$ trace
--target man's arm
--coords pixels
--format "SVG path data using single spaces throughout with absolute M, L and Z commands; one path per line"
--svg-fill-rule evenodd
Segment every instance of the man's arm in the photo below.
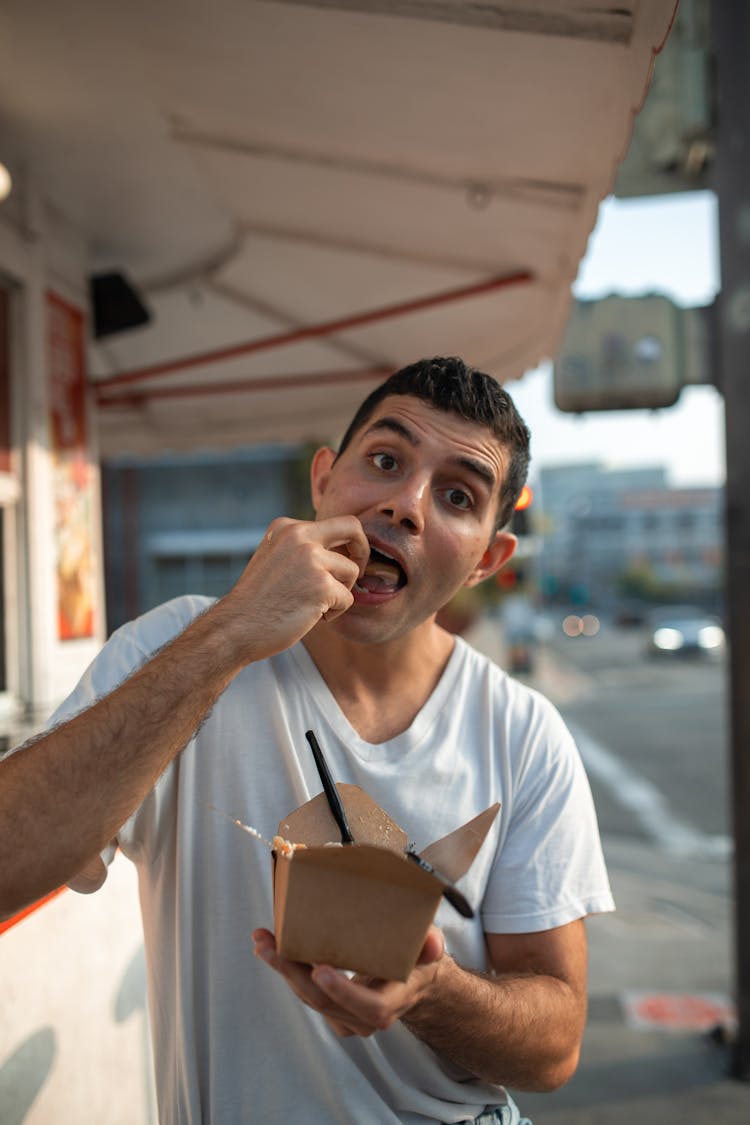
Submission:
M 436 1051 L 483 1080 L 519 1089 L 552 1090 L 567 1082 L 576 1069 L 586 1017 L 586 978 L 587 946 L 584 920 L 580 920 L 539 934 L 487 935 L 488 952 L 494 975 L 481 975 L 462 969 L 448 956 L 439 961 L 432 988 L 402 1017 L 405 1024 Z
M 351 588 L 369 558 L 369 546 L 358 520 L 347 516 L 311 523 L 280 519 L 273 522 L 264 540 L 234 588 L 111 693 L 80 714 L 0 762 L 0 918 L 7 917 L 49 891 L 83 872 L 93 888 L 103 873 L 96 857 L 144 798 L 168 764 L 182 750 L 226 686 L 245 665 L 285 649 L 303 637 L 325 615 L 329 621 L 352 605 Z
M 168 763 L 187 742 L 235 671 L 220 650 L 214 618 L 200 617 L 121 686 L 77 716 L 8 757 L 0 766 L 0 916 L 7 916 L 87 868 L 92 874 L 97 856 L 144 797 Z
M 487 935 L 488 952 L 494 972 L 491 976 L 464 969 L 443 952 L 442 934 L 433 928 L 428 935 L 420 962 L 405 983 L 373 981 L 355 977 L 351 980 L 327 966 L 310 967 L 283 961 L 276 956 L 273 937 L 267 930 L 255 932 L 256 954 L 282 974 L 303 1002 L 321 1012 L 337 1034 L 367 1036 L 386 1029 L 399 1019 L 440 1055 L 487 1082 L 519 1089 L 551 1090 L 565 1083 L 575 1072 L 586 1018 L 586 939 L 583 919 L 539 934 Z

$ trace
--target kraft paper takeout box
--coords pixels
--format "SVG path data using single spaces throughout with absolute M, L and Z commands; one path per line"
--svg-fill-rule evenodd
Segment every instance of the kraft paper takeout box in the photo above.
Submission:
M 314 964 L 326 964 L 384 979 L 405 980 L 415 965 L 444 890 L 468 871 L 500 808 L 496 803 L 471 821 L 424 849 L 419 855 L 436 870 L 431 874 L 404 855 L 409 841 L 405 832 L 357 785 L 336 784 L 355 840 L 354 844 L 331 846 L 342 839 L 323 792 L 305 804 L 279 823 L 279 835 L 293 844 L 306 844 L 288 856 L 274 851 L 274 917 L 277 948 L 285 959 Z

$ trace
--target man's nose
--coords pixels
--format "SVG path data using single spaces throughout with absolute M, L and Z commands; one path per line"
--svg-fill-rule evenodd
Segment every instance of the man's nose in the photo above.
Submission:
M 380 512 L 388 517 L 396 524 L 413 533 L 420 533 L 424 529 L 426 510 L 429 499 L 429 484 L 426 479 L 419 477 L 410 477 L 397 483 L 378 507 Z

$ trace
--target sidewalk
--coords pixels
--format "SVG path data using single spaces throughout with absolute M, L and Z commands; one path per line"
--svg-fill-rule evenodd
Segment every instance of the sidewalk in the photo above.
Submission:
M 567 1086 L 553 1094 L 516 1094 L 519 1107 L 538 1125 L 724 1125 L 746 1125 L 750 1120 L 750 1083 L 741 1083 L 729 1077 L 730 1051 L 710 1029 L 725 1020 L 720 1001 L 728 1002 L 732 989 L 732 907 L 729 864 L 723 859 L 690 860 L 668 856 L 643 841 L 607 836 L 603 841 L 618 913 L 589 919 L 589 1018 L 579 1070 Z M 582 684 L 577 672 L 559 668 L 544 653 L 530 682 L 560 706 L 573 697 Z M 467 638 L 502 665 L 503 655 L 499 623 L 487 618 Z

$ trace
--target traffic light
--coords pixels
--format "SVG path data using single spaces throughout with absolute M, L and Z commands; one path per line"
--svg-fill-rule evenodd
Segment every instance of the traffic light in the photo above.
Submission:
M 516 505 L 512 519 L 510 529 L 515 535 L 520 536 L 530 535 L 531 531 L 529 516 L 529 510 L 533 501 L 533 491 L 528 485 L 524 485 Z
M 502 592 L 506 594 L 512 591 L 519 592 L 525 585 L 529 576 L 527 572 L 527 564 L 534 549 L 533 542 L 530 538 L 532 530 L 529 512 L 535 495 L 529 485 L 524 485 L 518 500 L 508 529 L 520 539 L 515 553 L 511 560 L 496 573 L 495 580 L 497 585 Z
M 508 593 L 523 585 L 525 580 L 525 572 L 522 565 L 513 560 L 500 569 L 495 576 L 495 580 L 497 585 L 502 592 Z

